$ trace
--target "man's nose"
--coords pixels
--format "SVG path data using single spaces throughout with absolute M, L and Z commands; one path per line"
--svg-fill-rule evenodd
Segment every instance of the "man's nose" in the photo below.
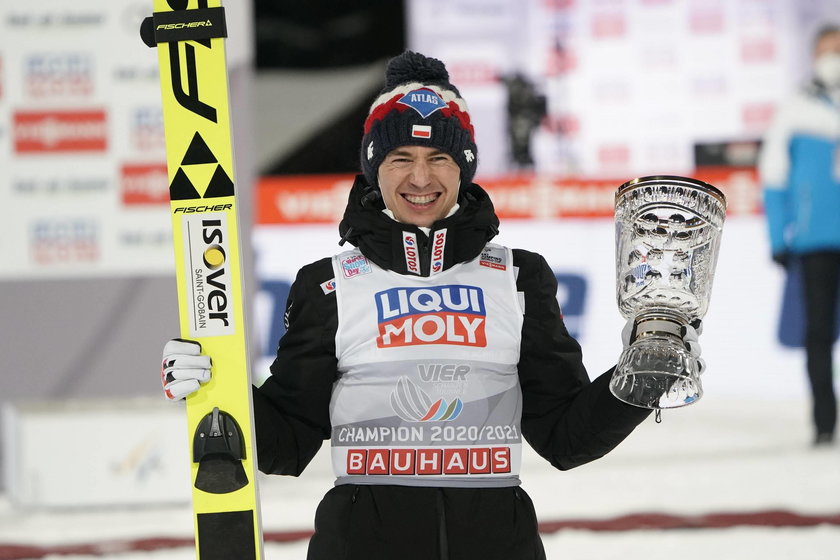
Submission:
M 425 160 L 420 160 L 413 163 L 411 174 L 412 183 L 418 186 L 424 186 L 430 183 L 431 179 L 431 170 L 429 165 Z

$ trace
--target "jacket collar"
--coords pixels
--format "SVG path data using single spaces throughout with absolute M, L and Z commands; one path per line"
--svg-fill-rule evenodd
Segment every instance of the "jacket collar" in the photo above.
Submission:
M 459 199 L 459 209 L 453 214 L 432 224 L 428 235 L 416 226 L 395 221 L 383 212 L 384 204 L 379 191 L 368 185 L 363 175 L 358 175 L 351 189 L 344 216 L 339 225 L 342 244 L 346 241 L 359 248 L 363 255 L 382 268 L 402 274 L 429 276 L 450 268 L 456 264 L 474 259 L 498 232 L 499 222 L 488 194 L 479 186 L 474 183 L 462 189 Z

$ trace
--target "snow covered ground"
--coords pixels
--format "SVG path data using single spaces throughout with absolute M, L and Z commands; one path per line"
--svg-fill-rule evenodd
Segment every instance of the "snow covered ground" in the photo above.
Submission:
M 620 448 L 601 460 L 568 472 L 558 472 L 533 454 L 525 456 L 522 475 L 523 487 L 532 495 L 543 523 L 576 520 L 589 529 L 564 529 L 543 535 L 549 559 L 573 558 L 577 560 L 641 559 L 720 560 L 755 558 L 766 560 L 826 560 L 840 558 L 840 446 L 812 449 L 808 405 L 801 397 L 768 399 L 752 402 L 708 393 L 698 405 L 664 413 L 661 425 L 649 419 Z M 144 560 L 148 559 L 187 560 L 196 557 L 188 543 L 193 531 L 189 507 L 46 511 L 22 511 L 0 498 L 0 560 L 39 558 L 67 560 Z M 327 454 L 322 452 L 301 478 L 262 477 L 260 481 L 266 560 L 305 559 L 306 540 L 278 544 L 275 537 L 294 530 L 309 531 L 319 498 L 332 483 Z M 708 517 L 723 513 L 743 522 L 721 528 L 598 530 L 598 523 L 640 514 L 674 515 L 702 526 Z M 149 551 L 135 550 L 144 543 L 163 543 L 165 538 L 178 545 Z M 94 544 L 97 553 L 73 554 L 73 545 L 89 552 Z M 11 545 L 32 547 L 28 557 Z M 825 519 L 825 523 L 813 525 L 813 518 Z M 771 526 L 780 517 L 788 521 Z

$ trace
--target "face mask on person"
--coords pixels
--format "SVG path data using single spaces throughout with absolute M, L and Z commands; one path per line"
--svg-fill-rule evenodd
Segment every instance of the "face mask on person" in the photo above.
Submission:
M 814 70 L 817 78 L 829 88 L 840 88 L 840 53 L 832 53 L 822 54 L 815 62 Z

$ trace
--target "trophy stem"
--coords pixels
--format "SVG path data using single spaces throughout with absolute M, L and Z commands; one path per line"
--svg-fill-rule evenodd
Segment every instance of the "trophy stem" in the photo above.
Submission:
M 689 324 L 690 320 L 686 315 L 674 310 L 668 309 L 652 309 L 643 311 L 636 316 L 634 320 L 634 340 L 638 338 L 652 333 L 669 334 L 681 339 L 683 326 Z

